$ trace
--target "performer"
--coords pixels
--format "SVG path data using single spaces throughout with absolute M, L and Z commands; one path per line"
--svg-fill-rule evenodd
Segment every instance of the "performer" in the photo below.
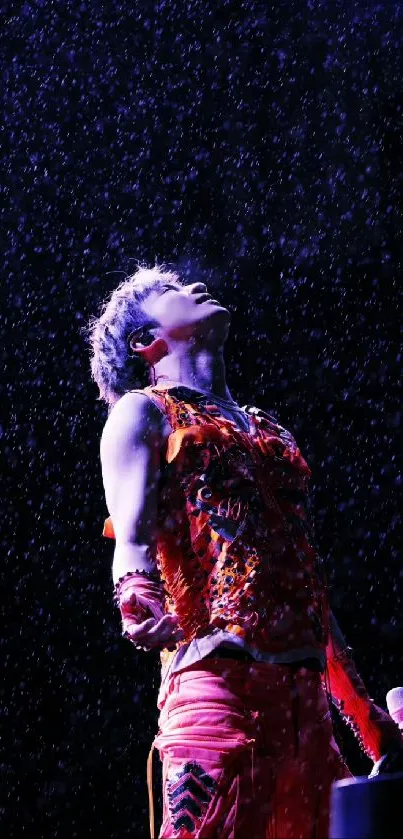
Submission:
M 331 782 L 351 775 L 334 740 L 329 704 L 330 694 L 359 737 L 361 745 L 374 762 L 382 759 L 385 772 L 399 764 L 403 741 L 396 723 L 370 699 L 331 611 L 322 559 L 317 551 L 309 509 L 309 468 L 294 438 L 273 416 L 253 406 L 238 407 L 226 383 L 223 351 L 230 324 L 230 311 L 209 295 L 203 282 L 184 283 L 177 272 L 160 267 L 139 269 L 116 289 L 90 326 L 92 374 L 110 411 L 101 439 L 101 460 L 108 515 L 103 534 L 115 539 L 113 573 L 116 601 L 121 610 L 123 635 L 139 649 L 161 651 L 162 677 L 158 699 L 159 729 L 154 743 L 163 761 L 163 821 L 159 837 L 262 839 L 266 837 L 327 837 Z M 139 368 L 150 370 L 149 383 L 139 388 Z

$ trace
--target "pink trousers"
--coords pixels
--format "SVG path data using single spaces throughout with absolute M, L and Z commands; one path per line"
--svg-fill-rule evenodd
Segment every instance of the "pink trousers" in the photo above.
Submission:
M 161 710 L 158 735 L 154 743 L 163 762 L 163 820 L 159 839 L 301 839 L 327 839 L 329 828 L 329 801 L 332 781 L 351 776 L 334 740 L 328 701 L 319 674 L 303 668 L 296 670 L 287 666 L 228 659 L 208 660 L 197 663 L 172 676 L 167 697 Z

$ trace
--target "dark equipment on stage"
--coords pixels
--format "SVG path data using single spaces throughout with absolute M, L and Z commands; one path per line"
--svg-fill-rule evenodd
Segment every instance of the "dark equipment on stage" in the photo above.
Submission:
M 403 772 L 379 775 L 373 778 L 361 777 L 341 780 L 333 784 L 331 802 L 330 839 L 394 839 L 402 836 L 403 796 Z

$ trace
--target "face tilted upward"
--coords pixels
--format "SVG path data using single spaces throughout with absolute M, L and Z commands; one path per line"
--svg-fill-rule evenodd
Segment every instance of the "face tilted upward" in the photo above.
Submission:
M 218 340 L 222 343 L 227 338 L 230 322 L 230 312 L 208 294 L 205 284 L 198 282 L 186 286 L 174 283 L 165 283 L 156 290 L 151 292 L 142 304 L 143 311 L 160 324 L 161 333 L 172 339 L 182 340 L 191 337 Z

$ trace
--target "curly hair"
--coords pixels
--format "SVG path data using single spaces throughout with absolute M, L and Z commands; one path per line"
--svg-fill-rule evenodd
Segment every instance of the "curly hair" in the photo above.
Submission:
M 92 378 L 99 387 L 99 400 L 104 401 L 110 411 L 119 398 L 133 388 L 142 388 L 150 383 L 150 368 L 140 356 L 130 355 L 129 337 L 133 331 L 141 330 L 140 340 L 151 340 L 154 336 L 151 331 L 160 325 L 148 317 L 141 308 L 141 304 L 151 292 L 163 287 L 167 283 L 185 284 L 177 272 L 166 269 L 164 265 L 148 268 L 140 264 L 134 274 L 128 277 L 117 286 L 103 303 L 98 317 L 93 316 L 83 330 L 91 349 L 90 365 Z

